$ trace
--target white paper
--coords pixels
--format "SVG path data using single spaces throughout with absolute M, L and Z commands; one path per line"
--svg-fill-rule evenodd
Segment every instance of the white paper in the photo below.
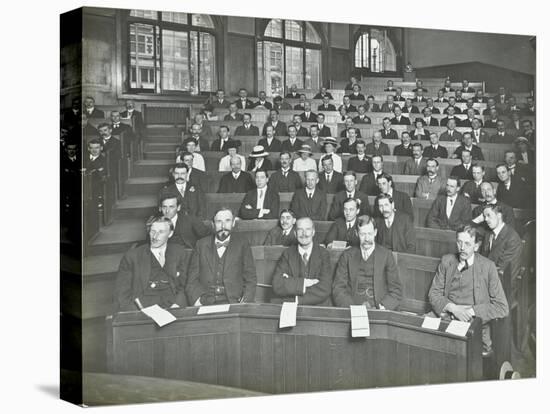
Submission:
M 296 326 L 297 302 L 284 302 L 282 306 L 280 315 L 279 328 L 283 328 Z
M 344 250 L 347 246 L 347 242 L 345 241 L 334 240 L 333 242 L 332 240 L 332 249 L 339 250 Z
M 171 313 L 156 304 L 142 309 L 140 310 L 157 323 L 160 328 L 176 320 L 176 318 Z
M 200 306 L 198 310 L 197 315 L 216 313 L 225 312 L 229 311 L 230 307 L 230 304 L 222 304 L 220 305 L 219 305 Z
M 366 337 L 370 336 L 370 327 L 368 313 L 366 306 L 362 305 L 350 305 L 351 321 L 351 331 L 352 337 Z
M 422 324 L 422 327 L 426 329 L 437 330 L 438 330 L 439 326 L 440 326 L 441 318 L 437 318 L 431 317 L 426 316 Z
M 470 322 L 465 322 L 456 320 L 452 320 L 448 326 L 446 330 L 447 333 L 450 333 L 459 336 L 466 336 L 467 333 L 470 326 Z

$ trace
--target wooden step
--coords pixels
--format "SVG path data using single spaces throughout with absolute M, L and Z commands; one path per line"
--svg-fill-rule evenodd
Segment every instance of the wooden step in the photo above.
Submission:
M 123 219 L 146 219 L 157 212 L 157 197 L 156 193 L 151 195 L 141 195 L 129 196 L 124 199 L 117 201 L 114 207 L 114 220 Z
M 141 160 L 135 162 L 133 166 L 132 173 L 132 177 L 151 177 L 168 176 L 170 167 L 174 165 L 174 160 Z
M 148 142 L 144 142 L 144 151 L 170 151 L 174 154 L 178 144 L 178 143 L 167 141 L 169 142 L 146 141 Z
M 176 157 L 174 151 L 152 151 L 148 150 L 150 151 L 144 151 L 143 155 L 143 159 L 148 160 L 172 160 L 175 162 Z
M 127 180 L 125 184 L 125 191 L 127 196 L 145 195 L 157 195 L 158 193 L 168 181 L 168 176 L 160 176 L 158 177 L 133 177 Z
M 181 137 L 181 135 L 184 129 L 183 127 L 176 127 L 168 125 L 147 125 L 146 132 L 147 136 L 156 136 L 160 135 L 173 136 L 177 136 Z

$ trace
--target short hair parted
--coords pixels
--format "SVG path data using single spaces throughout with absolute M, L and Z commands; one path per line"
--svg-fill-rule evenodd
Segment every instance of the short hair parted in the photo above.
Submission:
M 279 217 L 283 217 L 281 216 L 286 213 L 290 214 L 293 218 L 296 218 L 296 214 L 290 209 L 289 208 L 285 208 L 280 211 Z
M 353 176 L 356 180 L 357 177 L 355 172 L 351 170 L 350 170 L 343 172 L 343 177 L 349 176 Z
M 390 194 L 384 193 L 382 193 L 377 196 L 375 201 L 375 205 L 378 205 L 378 203 L 380 200 L 387 199 L 390 203 L 391 204 L 394 202 L 392 197 Z
M 381 179 L 385 179 L 392 184 L 392 188 L 393 186 L 393 179 L 391 175 L 385 172 L 383 172 L 377 176 L 376 181 L 378 181 Z
M 456 231 L 457 238 L 459 234 L 463 233 L 467 233 L 472 237 L 474 237 L 475 243 L 479 243 L 482 241 L 482 237 L 480 232 L 479 231 L 476 227 L 469 224 L 467 224 L 459 227 Z
M 356 146 L 362 144 L 360 145 L 364 145 L 366 146 L 365 140 L 364 142 L 362 139 L 358 139 L 356 142 Z
M 172 173 L 176 170 L 174 169 L 183 168 L 184 168 L 187 172 L 189 168 L 186 163 L 181 162 L 179 163 L 177 163 L 171 168 L 170 173 Z M 183 155 L 187 154 L 189 153 L 184 152 Z M 183 159 L 183 156 L 182 157 Z
M 227 211 L 231 213 L 232 217 L 235 218 L 235 215 L 232 209 L 226 206 L 221 206 L 221 207 L 217 209 L 214 213 L 212 217 L 212 221 L 213 223 L 217 215 L 218 214 L 223 211 Z
M 291 158 L 292 158 L 292 155 L 290 151 L 282 151 L 279 156 L 280 157 L 281 157 L 286 154 L 287 155 Z
M 420 147 L 421 151 L 423 148 L 423 147 L 422 143 L 418 142 L 414 142 L 412 145 L 412 147 Z
M 484 205 L 483 209 L 483 213 L 486 209 L 492 209 L 495 214 L 499 213 L 502 214 L 503 212 L 502 204 L 501 206 L 498 202 L 495 204 L 488 204 Z
M 101 140 L 97 138 L 94 138 L 89 141 L 88 141 L 87 145 L 89 146 L 93 144 L 100 144 L 98 145 L 103 146 L 103 144 Z
M 426 163 L 431 161 L 436 163 L 436 166 L 439 166 L 439 161 L 435 158 L 429 158 L 426 162 Z
M 167 190 L 168 191 L 162 191 L 159 198 L 159 207 L 161 207 L 163 202 L 166 200 L 175 198 L 177 200 L 177 204 L 179 207 L 181 203 L 181 199 L 178 196 L 175 191 L 171 191 Z
M 174 231 L 174 225 L 172 221 L 168 218 L 160 214 L 150 216 L 145 225 L 146 227 L 147 232 L 149 232 L 151 228 L 154 223 L 166 223 L 169 225 L 170 231 Z
M 376 222 L 373 217 L 372 217 L 368 215 L 362 215 L 358 217 L 357 218 L 357 224 L 358 228 L 365 226 L 369 224 L 372 224 L 374 229 L 377 230 L 377 227 Z
M 458 187 L 460 187 L 460 178 L 457 176 L 454 175 L 447 177 L 447 180 L 451 179 L 452 180 L 456 181 Z
M 258 169 L 257 171 L 256 169 L 254 176 L 255 176 L 259 173 L 265 173 L 266 178 L 269 178 L 269 175 L 267 171 L 262 169 Z
M 345 199 L 342 205 L 344 206 L 346 204 L 350 202 L 356 203 L 355 204 L 356 208 L 359 209 L 359 203 L 357 199 L 355 198 L 349 197 Z
M 97 128 L 98 130 L 104 127 L 109 127 L 107 128 L 112 129 L 111 125 L 107 123 L 100 123 Z

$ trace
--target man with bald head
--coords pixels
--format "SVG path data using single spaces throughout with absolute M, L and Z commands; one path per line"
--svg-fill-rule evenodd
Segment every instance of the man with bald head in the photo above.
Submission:
M 503 222 L 512 227 L 515 227 L 515 217 L 513 209 L 509 206 L 497 200 L 496 194 L 496 190 L 490 182 L 483 182 L 480 186 L 480 194 L 479 205 L 474 208 L 472 214 L 473 217 L 472 222 L 478 226 L 482 231 L 487 231 L 489 230 L 483 214 L 483 211 L 486 206 L 491 206 L 500 205 Z
M 230 161 L 231 171 L 223 175 L 219 183 L 218 193 L 246 193 L 256 187 L 251 175 L 242 169 L 242 160 L 236 155 L 229 159 Z
M 379 131 L 375 131 L 372 138 L 372 142 L 368 143 L 365 150 L 366 154 L 374 156 L 378 155 L 379 156 L 387 155 L 391 155 L 389 147 L 386 143 L 382 142 L 382 133 Z
M 330 306 L 330 298 L 332 282 L 332 275 L 329 255 L 326 249 L 314 242 L 315 230 L 314 222 L 308 216 L 296 220 L 296 235 L 298 244 L 287 248 L 278 260 L 273 276 L 272 284 L 274 293 L 276 297 L 272 302 L 294 302 L 304 305 Z

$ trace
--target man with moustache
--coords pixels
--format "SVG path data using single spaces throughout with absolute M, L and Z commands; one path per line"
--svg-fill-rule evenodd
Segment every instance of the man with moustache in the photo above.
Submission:
M 185 290 L 189 303 L 195 306 L 248 302 L 254 302 L 255 298 L 257 279 L 255 266 L 251 248 L 246 238 L 238 233 L 234 233 L 235 217 L 230 209 L 223 207 L 216 212 L 213 218 L 214 235 L 206 237 L 198 241 L 192 255 L 188 273 L 188 278 Z
M 299 174 L 291 169 L 292 157 L 291 153 L 287 151 L 283 151 L 280 153 L 279 160 L 280 168 L 272 174 L 269 179 L 269 185 L 275 193 L 288 192 L 293 192 L 302 187 L 302 181 Z
M 188 166 L 184 163 L 178 163 L 171 169 L 171 173 L 174 180 L 173 184 L 168 185 L 161 190 L 159 196 L 161 200 L 164 194 L 176 194 L 178 198 L 181 209 L 191 215 L 195 216 L 202 217 L 205 210 L 206 200 L 204 193 L 200 189 L 188 182 Z
M 326 192 L 316 188 L 319 181 L 318 175 L 319 173 L 314 169 L 305 171 L 305 188 L 295 191 L 290 204 L 290 209 L 295 213 L 297 218 L 308 217 L 314 220 L 326 220 L 327 204 Z
M 487 206 L 491 206 L 500 205 L 503 222 L 513 228 L 515 227 L 515 217 L 513 209 L 509 206 L 497 200 L 496 191 L 492 184 L 488 182 L 482 182 L 480 186 L 480 196 L 479 200 L 480 204 L 473 209 L 472 216 L 473 217 L 472 222 L 484 233 L 490 230 L 486 222 L 483 213 L 484 208 Z
M 343 217 L 343 205 L 345 201 L 350 198 L 355 199 L 359 207 L 358 215 L 370 214 L 370 208 L 368 199 L 368 195 L 356 189 L 357 187 L 357 178 L 355 172 L 350 169 L 343 174 L 343 180 L 345 189 L 335 194 L 329 211 L 328 220 L 335 220 L 340 217 Z
M 324 243 L 331 250 L 334 241 L 346 241 L 346 247 L 353 246 L 359 246 L 359 241 L 357 227 L 357 217 L 359 213 L 359 208 L 360 204 L 356 198 L 347 198 L 343 203 L 343 217 L 338 217 L 331 226 L 325 238 Z
M 417 180 L 415 190 L 415 197 L 422 199 L 427 199 L 434 200 L 445 191 L 446 181 L 439 173 L 439 162 L 434 158 L 429 158 L 426 162 L 426 174 L 421 176 Z
M 296 224 L 296 217 L 293 211 L 289 209 L 283 209 L 279 216 L 279 220 L 276 226 L 269 231 L 263 244 L 267 246 L 278 245 L 288 246 L 297 244 L 295 224 Z
M 376 198 L 375 202 L 382 216 L 376 218 L 377 230 L 376 242 L 390 250 L 395 252 L 416 253 L 416 236 L 414 227 L 409 217 L 402 212 L 396 211 L 392 197 L 388 194 L 381 194 Z
M 455 230 L 469 223 L 472 217 L 471 205 L 470 200 L 459 193 L 460 187 L 460 181 L 456 176 L 452 176 L 447 179 L 446 188 L 446 194 L 438 196 L 433 203 L 427 215 L 426 222 L 426 226 L 430 228 L 449 230 Z

